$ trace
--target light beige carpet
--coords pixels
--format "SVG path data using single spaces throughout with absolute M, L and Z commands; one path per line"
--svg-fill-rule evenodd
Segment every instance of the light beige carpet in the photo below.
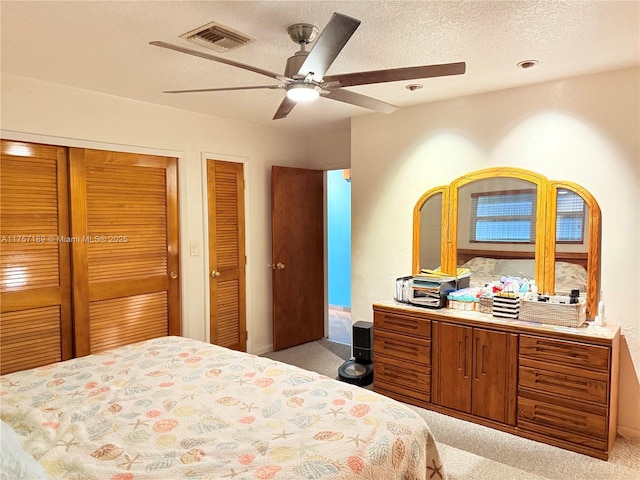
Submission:
M 640 480 L 640 442 L 618 437 L 611 459 L 606 462 L 541 443 L 536 442 L 420 408 L 411 406 L 426 420 L 438 443 L 449 480 Z M 350 347 L 325 340 L 320 340 L 277 352 L 270 352 L 262 356 L 294 365 L 335 378 L 339 367 L 350 355 Z

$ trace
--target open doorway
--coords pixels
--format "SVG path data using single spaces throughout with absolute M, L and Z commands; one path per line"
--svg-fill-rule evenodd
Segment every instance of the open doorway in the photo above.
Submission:
M 328 269 L 328 339 L 333 342 L 351 345 L 352 338 L 351 315 L 351 181 L 349 170 L 333 170 L 327 172 L 327 235 Z

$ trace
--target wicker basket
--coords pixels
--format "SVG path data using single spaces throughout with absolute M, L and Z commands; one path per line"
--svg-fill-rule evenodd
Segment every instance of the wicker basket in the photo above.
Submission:
M 492 313 L 493 303 L 493 298 L 489 297 L 480 297 L 479 300 L 478 310 L 482 313 L 490 314 Z
M 519 319 L 525 321 L 553 325 L 571 327 L 581 327 L 586 320 L 586 304 L 583 300 L 576 304 L 569 304 L 569 297 L 566 297 L 566 303 L 555 303 L 526 300 L 522 300 L 519 315 Z

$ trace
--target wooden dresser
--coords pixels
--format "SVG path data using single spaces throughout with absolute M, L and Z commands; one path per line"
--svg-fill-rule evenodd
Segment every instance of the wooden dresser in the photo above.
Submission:
M 603 327 L 570 328 L 499 319 L 486 314 L 446 309 L 434 310 L 393 302 L 374 303 L 374 390 L 401 401 L 528 438 L 602 459 L 608 459 L 616 436 L 617 422 L 620 328 L 614 324 Z

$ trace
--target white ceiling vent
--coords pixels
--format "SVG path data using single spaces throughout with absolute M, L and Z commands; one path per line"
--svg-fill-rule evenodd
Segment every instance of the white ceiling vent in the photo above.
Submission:
M 252 41 L 253 39 L 237 31 L 225 26 L 212 22 L 207 24 L 180 36 L 180 37 L 197 44 L 211 49 L 221 53 L 240 47 Z

